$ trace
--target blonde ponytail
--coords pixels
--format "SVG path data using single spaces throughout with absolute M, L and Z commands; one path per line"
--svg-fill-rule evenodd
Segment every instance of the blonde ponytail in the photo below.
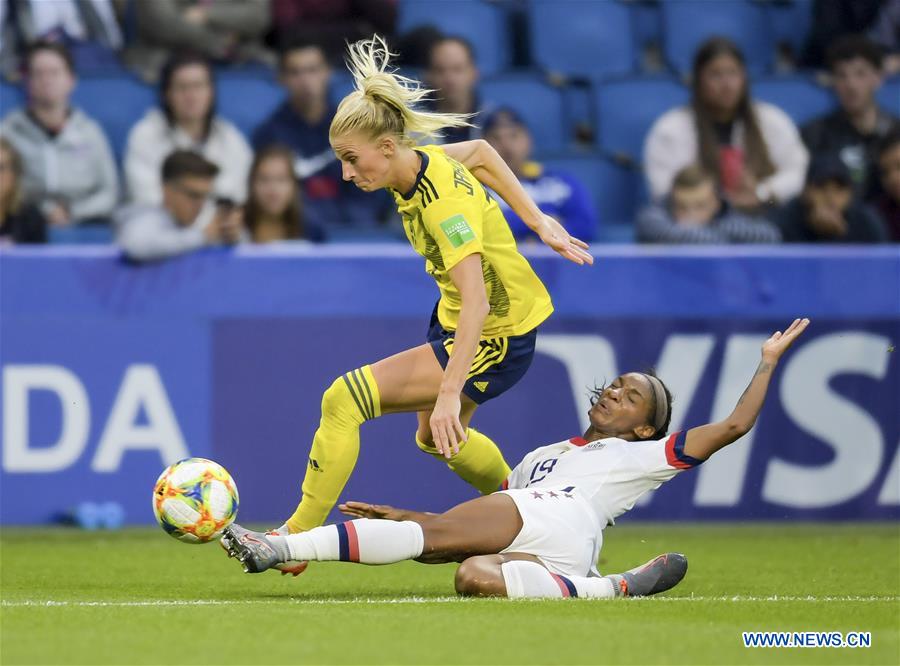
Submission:
M 330 125 L 329 135 L 332 142 L 337 138 L 353 132 L 360 132 L 374 139 L 385 134 L 392 134 L 399 137 L 404 144 L 415 144 L 414 136 L 437 137 L 443 128 L 469 126 L 469 114 L 436 113 L 418 110 L 417 106 L 428 99 L 431 90 L 422 87 L 417 81 L 397 74 L 389 65 L 391 55 L 384 40 L 376 34 L 372 39 L 359 41 L 348 46 L 347 64 L 353 76 L 355 89 L 342 100 Z

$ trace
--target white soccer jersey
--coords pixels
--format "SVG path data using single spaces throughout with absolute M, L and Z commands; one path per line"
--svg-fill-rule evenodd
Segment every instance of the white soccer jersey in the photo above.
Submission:
M 613 524 L 615 518 L 633 507 L 635 502 L 646 492 L 657 488 L 683 470 L 697 466 L 703 462 L 683 453 L 686 432 L 679 432 L 659 440 L 632 442 L 617 438 L 609 438 L 588 442 L 580 437 L 535 449 L 527 455 L 511 473 L 503 487 L 511 489 L 534 488 L 574 488 L 589 501 L 603 524 Z

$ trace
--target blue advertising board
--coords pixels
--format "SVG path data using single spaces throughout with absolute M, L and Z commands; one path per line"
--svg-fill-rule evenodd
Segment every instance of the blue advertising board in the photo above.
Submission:
M 0 523 L 43 523 L 81 500 L 121 502 L 129 523 L 151 522 L 150 496 L 153 482 L 166 464 L 190 454 L 215 458 L 231 471 L 241 491 L 241 520 L 281 521 L 295 507 L 323 390 L 341 373 L 422 342 L 437 292 L 418 257 L 404 246 L 283 247 L 211 251 L 155 265 L 129 265 L 110 247 L 0 249 L 0 365 L 2 369 L 2 460 Z M 498 442 L 512 465 L 533 448 L 579 434 L 586 427 L 587 388 L 625 371 L 655 366 L 674 393 L 673 431 L 727 416 L 754 371 L 762 340 L 797 316 L 810 316 L 813 324 L 780 366 L 756 429 L 698 469 L 684 474 L 645 498 L 629 516 L 636 519 L 895 519 L 900 517 L 900 355 L 894 351 L 900 336 L 900 247 L 877 248 L 687 248 L 681 249 L 599 248 L 594 267 L 578 267 L 539 249 L 527 255 L 553 296 L 556 312 L 540 329 L 536 359 L 517 387 L 479 409 L 473 424 Z M 414 445 L 415 416 L 395 414 L 363 425 L 360 462 L 342 497 L 438 511 L 475 494 L 439 461 L 421 454 Z

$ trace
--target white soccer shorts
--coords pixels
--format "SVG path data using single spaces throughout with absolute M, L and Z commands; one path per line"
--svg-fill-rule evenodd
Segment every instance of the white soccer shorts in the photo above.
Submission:
M 561 575 L 579 576 L 598 575 L 596 564 L 602 545 L 602 529 L 595 513 L 586 499 L 572 488 L 533 488 L 498 491 L 513 498 L 523 522 L 523 527 L 510 545 L 501 552 L 517 552 L 535 555 L 551 572 Z

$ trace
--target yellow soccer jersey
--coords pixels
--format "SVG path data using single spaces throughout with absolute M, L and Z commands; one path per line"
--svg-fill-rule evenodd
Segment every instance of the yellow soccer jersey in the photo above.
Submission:
M 425 257 L 425 269 L 437 282 L 441 294 L 437 318 L 446 330 L 457 330 L 462 297 L 449 276 L 449 270 L 469 254 L 480 253 L 484 279 L 490 310 L 482 331 L 482 338 L 522 335 L 541 324 L 553 311 L 550 295 L 526 259 L 518 252 L 515 240 L 497 203 L 464 166 L 451 158 L 439 146 L 424 146 L 417 148 L 422 158 L 422 165 L 414 187 L 407 193 L 393 192 L 406 234 L 416 252 Z

